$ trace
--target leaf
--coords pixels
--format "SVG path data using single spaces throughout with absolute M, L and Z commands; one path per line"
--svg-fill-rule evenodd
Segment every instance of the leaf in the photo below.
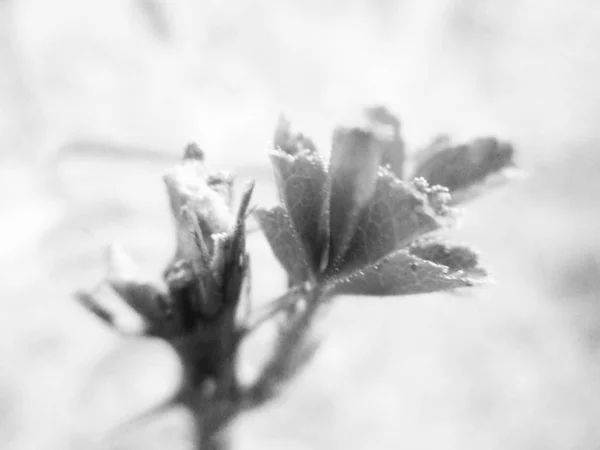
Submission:
M 125 251 L 123 247 L 117 244 L 108 245 L 106 256 L 107 262 L 107 269 L 106 283 L 132 308 L 146 321 L 146 333 L 152 335 L 159 335 L 168 318 L 170 307 L 167 295 L 151 284 L 149 280 L 144 279 L 138 275 L 135 263 Z M 95 309 L 93 303 L 82 298 L 83 302 L 94 312 L 98 314 L 99 310 Z
M 123 281 L 113 281 L 108 283 L 122 299 L 146 321 L 147 327 L 145 334 L 152 335 L 163 335 L 163 328 L 167 325 L 170 312 L 170 303 L 167 295 L 162 292 L 157 288 L 149 283 L 144 283 L 131 281 L 127 282 Z
M 257 220 L 272 250 L 279 261 L 287 272 L 294 284 L 305 282 L 308 278 L 309 267 L 299 239 L 294 231 L 289 218 L 284 208 L 280 206 L 277 206 L 268 210 L 264 209 L 257 209 L 254 213 Z
M 76 294 L 76 298 L 80 304 L 93 313 L 98 317 L 121 332 L 132 335 L 141 335 L 146 333 L 149 326 L 148 321 L 140 314 L 133 307 L 119 295 L 112 285 L 107 282 L 102 282 L 91 292 L 81 291 Z
M 425 234 L 436 230 L 443 226 L 450 214 L 445 205 L 447 193 L 429 187 L 424 180 L 417 180 L 412 183 L 401 182 L 385 169 L 380 168 L 375 193 L 370 204 L 363 212 L 354 236 L 344 257 L 342 264 L 330 271 L 332 277 L 346 275 L 376 262 L 387 255 L 407 246 L 415 239 Z
M 288 154 L 294 156 L 304 151 L 316 153 L 317 151 L 316 147 L 313 141 L 309 138 L 300 133 L 293 133 L 291 129 L 291 124 L 282 114 L 278 121 L 273 141 L 275 149 L 279 149 Z
M 75 293 L 75 297 L 78 302 L 89 311 L 108 325 L 115 326 L 116 320 L 113 312 L 104 305 L 103 305 L 101 301 L 98 301 L 94 295 L 88 292 L 83 291 L 79 291 Z
M 209 252 L 212 252 L 212 234 L 229 231 L 234 223 L 234 217 L 230 206 L 231 190 L 231 182 L 226 175 L 210 171 L 206 166 L 203 158 L 198 154 L 199 150 L 190 145 L 186 149 L 183 161 L 167 172 L 163 178 L 166 185 L 171 207 L 177 230 L 177 247 L 175 259 L 201 260 L 205 259 L 196 243 L 195 233 L 190 226 L 194 225 L 200 228 L 203 242 L 207 245 Z M 190 216 L 195 219 L 190 221 Z
M 206 183 L 211 189 L 219 194 L 225 201 L 229 208 L 233 208 L 233 192 L 234 176 L 232 172 L 223 170 L 221 171 L 211 171 L 206 177 Z
M 244 257 L 245 253 L 245 218 L 255 184 L 253 180 L 247 183 L 243 192 L 241 200 L 237 210 L 235 223 L 229 231 L 225 233 L 213 233 L 214 251 L 211 263 L 211 269 L 213 273 L 213 277 L 221 284 L 230 274 L 224 272 L 228 266 L 237 266 L 240 259 Z
M 425 147 L 417 150 L 413 156 L 412 154 L 412 160 L 414 167 L 422 166 L 423 162 L 431 158 L 436 154 L 441 151 L 451 146 L 452 143 L 450 135 L 444 133 L 440 133 L 433 138 Z
M 410 251 L 405 249 L 397 252 L 364 269 L 354 273 L 348 278 L 337 281 L 333 284 L 330 293 L 335 294 L 360 295 L 383 296 L 421 294 L 472 286 L 481 281 L 478 274 L 473 275 L 468 271 L 453 271 L 447 266 L 423 259 L 410 253 Z
M 479 265 L 479 255 L 472 249 L 464 245 L 451 245 L 447 243 L 432 241 L 415 242 L 410 248 L 410 253 L 423 259 L 442 265 L 447 266 L 451 272 L 465 271 L 475 275 L 486 276 L 487 274 L 484 268 Z
M 196 273 L 200 273 L 209 266 L 211 255 L 214 249 L 211 240 L 207 243 L 205 240 L 205 234 L 200 225 L 200 218 L 186 205 L 181 207 L 180 215 L 181 217 L 179 227 L 179 246 L 180 244 L 179 254 L 183 259 L 190 262 Z
M 199 178 L 206 175 L 202 170 L 191 170 L 192 168 L 186 166 L 198 163 L 187 163 L 186 165 L 175 169 L 165 175 L 165 180 L 168 192 L 173 204 L 175 219 L 179 221 L 181 214 L 181 209 L 185 204 L 200 220 L 200 225 L 205 235 L 205 239 L 214 233 L 228 231 L 233 223 L 233 216 L 227 200 L 221 193 L 206 184 L 206 178 Z
M 482 137 L 465 144 L 452 146 L 448 144 L 444 149 L 432 153 L 430 157 L 426 158 L 419 164 L 414 173 L 414 177 L 424 177 L 430 184 L 446 186 L 452 194 L 454 203 L 468 199 L 473 195 L 466 195 L 469 190 L 476 189 L 489 178 L 498 173 L 515 165 L 513 160 L 514 148 L 510 143 L 501 141 L 492 137 Z
M 205 152 L 194 142 L 190 142 L 186 147 L 184 151 L 183 160 L 194 160 L 205 161 Z
M 326 190 L 326 179 L 327 175 L 322 161 L 318 155 L 304 152 L 294 157 L 277 150 L 271 155 L 280 194 L 289 216 L 292 225 L 301 243 L 311 270 L 316 274 L 320 269 L 328 240 L 327 214 L 326 203 L 328 196 Z
M 248 267 L 247 265 L 245 219 L 250 201 L 254 188 L 254 181 L 250 181 L 247 185 L 242 195 L 242 198 L 238 207 L 235 226 L 227 236 L 227 244 L 225 247 L 225 258 L 222 265 L 222 269 L 219 277 L 213 277 L 219 280 L 224 307 L 229 308 L 233 317 L 239 301 L 243 282 L 246 276 Z
M 372 122 L 379 124 L 381 126 L 391 127 L 392 131 L 392 136 L 384 150 L 381 163 L 385 166 L 401 180 L 404 175 L 404 166 L 406 157 L 405 146 L 401 136 L 400 122 L 394 114 L 390 110 L 383 106 L 377 106 L 366 109 L 366 113 Z
M 175 313 L 175 320 L 185 329 L 193 328 L 196 318 L 202 313 L 214 313 L 222 306 L 222 297 L 213 293 L 216 289 L 213 282 L 214 271 L 210 266 L 215 259 L 215 252 L 223 250 L 215 248 L 216 237 L 226 234 L 234 229 L 236 221 L 232 208 L 233 176 L 228 172 L 211 171 L 206 165 L 204 153 L 196 144 L 189 144 L 184 151 L 183 160 L 163 176 L 165 182 L 176 227 L 177 245 L 173 260 L 165 271 Z M 179 266 L 184 261 L 189 267 Z M 223 276 L 219 271 L 215 277 Z
M 330 264 L 343 256 L 354 233 L 362 211 L 369 202 L 375 191 L 378 169 L 382 156 L 386 137 L 381 133 L 377 134 L 370 125 L 363 127 L 346 128 L 340 127 L 335 130 L 329 170 L 330 180 L 330 197 L 329 201 L 330 227 Z

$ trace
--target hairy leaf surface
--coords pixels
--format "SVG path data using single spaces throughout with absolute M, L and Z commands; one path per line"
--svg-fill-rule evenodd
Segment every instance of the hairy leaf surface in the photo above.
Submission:
M 515 166 L 513 159 L 514 150 L 512 145 L 492 137 L 477 138 L 469 143 L 458 145 L 452 145 L 448 142 L 444 142 L 444 147 L 436 151 L 431 151 L 429 157 L 423 159 L 414 172 L 414 177 L 424 177 L 430 184 L 446 186 L 452 194 L 453 202 L 457 203 L 470 198 L 474 195 L 467 195 L 470 190 L 478 191 L 488 179 L 507 169 Z
M 413 243 L 410 248 L 411 254 L 434 263 L 447 266 L 451 272 L 466 271 L 474 274 L 478 273 L 485 277 L 486 272 L 479 264 L 479 255 L 471 248 L 464 245 L 453 245 L 443 242 L 427 241 Z
M 273 252 L 295 284 L 308 280 L 308 275 L 309 267 L 299 239 L 295 233 L 290 220 L 284 208 L 279 205 L 270 209 L 257 209 L 254 214 Z
M 301 242 L 311 269 L 316 273 L 319 271 L 328 240 L 328 227 L 325 221 L 328 216 L 326 207 L 328 198 L 326 180 L 327 175 L 322 161 L 318 155 L 305 152 L 295 157 L 290 156 L 280 151 L 276 151 L 271 156 L 278 184 L 279 191 L 294 229 Z
M 446 211 L 443 206 L 443 199 L 439 200 L 440 205 L 433 206 L 428 196 L 428 187 L 400 181 L 386 170 L 380 169 L 375 192 L 368 207 L 364 210 L 360 219 L 355 233 L 341 262 L 336 267 L 332 267 L 332 274 L 339 273 L 346 275 L 356 270 L 369 266 L 387 255 L 407 246 L 416 238 L 440 228 L 444 223 Z
M 349 277 L 340 281 L 332 287 L 332 293 L 341 294 L 383 296 L 420 294 L 471 286 L 480 282 L 479 274 L 473 274 L 468 271 L 452 270 L 447 266 L 429 261 L 412 254 L 407 250 L 401 250 L 366 268 L 356 272 Z

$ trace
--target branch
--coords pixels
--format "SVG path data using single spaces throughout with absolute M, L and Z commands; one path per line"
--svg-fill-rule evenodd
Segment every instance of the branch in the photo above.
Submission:
M 313 343 L 306 342 L 305 340 L 313 319 L 319 307 L 324 303 L 323 292 L 321 286 L 313 286 L 308 292 L 304 291 L 306 302 L 306 307 L 301 314 L 286 330 L 281 333 L 272 356 L 266 364 L 254 384 L 248 388 L 242 395 L 243 403 L 243 408 L 248 409 L 260 406 L 273 397 L 281 385 L 297 374 L 298 370 L 310 360 L 318 347 Z
M 263 324 L 279 313 L 294 306 L 305 294 L 305 285 L 299 285 L 294 287 L 279 297 L 260 308 L 259 310 L 254 313 L 241 328 L 239 337 L 241 339 L 254 332 Z

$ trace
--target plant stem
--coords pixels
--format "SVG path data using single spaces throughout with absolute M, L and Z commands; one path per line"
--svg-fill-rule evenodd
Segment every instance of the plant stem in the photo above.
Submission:
M 249 319 L 247 324 L 245 324 L 240 334 L 240 339 L 253 332 L 263 324 L 280 312 L 293 306 L 304 294 L 304 286 L 296 286 L 263 307 Z
M 322 285 L 313 285 L 301 291 L 306 299 L 306 307 L 301 314 L 280 337 L 273 354 L 262 370 L 256 382 L 243 393 L 245 409 L 254 408 L 261 405 L 274 396 L 280 386 L 294 375 L 297 369 L 295 363 L 303 342 L 309 330 L 313 319 L 319 307 L 324 303 Z

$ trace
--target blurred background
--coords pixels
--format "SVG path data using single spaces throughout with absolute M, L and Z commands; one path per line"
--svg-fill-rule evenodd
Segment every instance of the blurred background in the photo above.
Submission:
M 332 312 L 325 345 L 310 369 L 276 402 L 236 422 L 233 448 L 348 449 L 585 449 L 600 448 L 600 330 L 600 5 L 594 0 L 410 0 L 232 1 L 202 0 L 2 0 L 0 6 L 0 448 L 15 450 L 58 448 L 69 421 L 64 407 L 93 365 L 118 338 L 72 302 L 73 291 L 93 286 L 103 275 L 104 244 L 119 240 L 148 274 L 157 278 L 172 250 L 174 238 L 161 176 L 189 141 L 197 141 L 215 165 L 258 180 L 256 203 L 276 200 L 266 156 L 278 114 L 282 112 L 326 150 L 333 125 L 355 108 L 382 102 L 399 115 L 409 147 L 416 150 L 441 131 L 460 139 L 488 133 L 514 141 L 518 150 L 518 163 L 528 177 L 473 201 L 466 209 L 462 228 L 449 234 L 453 239 L 473 243 L 481 251 L 497 282 L 459 296 L 447 294 L 381 299 L 344 297 Z M 266 244 L 258 236 L 249 242 L 255 263 L 254 297 L 267 299 L 283 291 L 285 282 Z

